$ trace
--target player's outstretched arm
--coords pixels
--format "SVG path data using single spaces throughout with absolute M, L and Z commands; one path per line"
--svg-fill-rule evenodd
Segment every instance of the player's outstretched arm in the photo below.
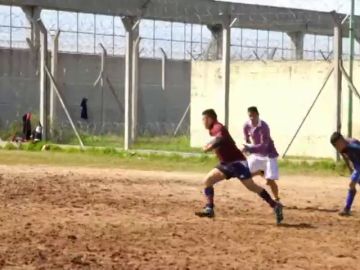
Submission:
M 354 169 L 353 168 L 351 161 L 349 159 L 346 154 L 341 153 L 342 158 L 343 158 L 346 165 L 350 172 L 351 173 L 352 173 Z
M 221 136 L 217 137 L 216 137 L 208 143 L 208 144 L 203 147 L 204 153 L 209 152 L 219 147 L 223 141 L 223 137 L 219 137 Z

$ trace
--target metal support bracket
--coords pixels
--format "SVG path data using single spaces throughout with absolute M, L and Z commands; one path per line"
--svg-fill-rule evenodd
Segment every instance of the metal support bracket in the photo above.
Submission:
M 55 80 L 57 80 L 58 60 L 58 53 L 59 41 L 60 33 L 62 33 L 58 30 L 52 37 L 53 45 L 52 43 L 51 64 L 51 72 Z M 50 83 L 50 133 L 52 137 L 54 134 L 54 128 L 56 116 L 56 113 L 57 109 L 55 87 L 52 81 Z
M 164 48 L 160 48 L 160 51 L 162 55 L 161 59 L 162 65 L 162 72 L 161 76 L 162 80 L 161 87 L 164 92 L 166 89 L 166 70 L 167 56 L 166 52 L 162 49 Z
M 189 113 L 191 105 L 191 102 L 190 102 L 185 111 L 178 124 L 175 130 L 173 135 L 175 136 L 177 135 L 179 130 L 180 130 L 180 128 L 182 125 L 185 119 L 187 114 Z
M 360 95 L 358 91 L 355 86 L 351 80 L 349 75 L 347 73 L 344 67 L 343 68 L 343 64 L 341 61 L 339 64 L 342 74 L 346 80 L 351 91 L 360 99 Z
M 105 119 L 104 112 L 104 85 L 105 71 L 106 67 L 105 64 L 107 53 L 107 52 L 104 46 L 100 42 L 99 46 L 101 47 L 101 65 L 99 75 L 95 82 L 94 83 L 94 87 L 98 86 L 100 87 L 101 95 L 101 101 L 100 99 L 101 105 L 101 109 L 100 107 L 101 115 L 101 132 L 103 132 L 104 128 L 104 117 Z
M 67 108 L 64 100 L 57 84 L 54 78 L 48 68 L 46 64 L 44 67 L 44 69 L 51 81 L 54 86 L 54 88 L 56 95 L 57 95 L 60 102 L 68 119 L 73 130 L 79 142 L 80 148 L 83 149 L 84 149 L 84 145 L 82 140 L 71 117 L 71 116 Z
M 290 142 L 286 148 L 283 155 L 282 154 L 282 158 L 285 158 L 289 150 L 300 131 L 308 117 L 315 105 L 319 98 L 327 83 L 331 76 L 334 71 L 334 68 L 332 68 L 328 73 L 322 85 L 315 98 L 313 102 L 306 113 L 303 119 L 292 138 Z

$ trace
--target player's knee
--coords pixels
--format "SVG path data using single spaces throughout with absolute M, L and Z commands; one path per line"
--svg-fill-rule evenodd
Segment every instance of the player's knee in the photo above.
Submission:
M 356 184 L 358 184 L 354 181 L 351 181 L 349 185 L 349 188 L 352 190 L 356 190 Z
M 205 188 L 206 187 L 211 187 L 212 185 L 212 183 L 211 178 L 207 177 L 205 178 L 204 178 L 202 182 Z
M 248 190 L 254 192 L 258 193 L 256 192 L 258 192 L 260 187 L 251 179 L 247 179 L 249 180 L 243 180 L 243 183 Z
M 267 179 L 266 185 L 267 184 L 269 186 L 276 186 L 276 182 L 273 180 Z

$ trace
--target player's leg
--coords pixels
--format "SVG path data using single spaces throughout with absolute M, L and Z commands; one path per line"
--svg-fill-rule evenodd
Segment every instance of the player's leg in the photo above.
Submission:
M 204 192 L 206 199 L 206 205 L 212 207 L 210 208 L 214 208 L 214 185 L 219 182 L 225 179 L 226 178 L 224 174 L 218 168 L 214 168 L 207 174 L 203 181 L 204 188 Z
M 270 188 L 273 195 L 276 201 L 280 201 L 279 194 L 279 190 L 276 180 L 272 179 L 266 179 L 267 183 L 266 183 Z
M 251 191 L 258 194 L 258 196 L 262 198 L 272 209 L 273 207 L 276 216 L 276 220 L 277 224 L 280 224 L 283 219 L 283 207 L 280 203 L 276 202 L 264 188 L 258 185 L 254 182 L 252 178 L 247 178 L 249 179 L 244 179 L 241 181 L 246 188 Z
M 241 182 L 248 190 L 253 192 L 259 195 L 262 199 L 268 203 L 270 207 L 274 208 L 277 204 L 277 202 L 271 198 L 270 194 L 262 187 L 255 183 L 252 178 L 248 178 L 246 179 L 242 179 Z
M 248 160 L 249 168 L 253 177 L 256 176 L 260 176 L 264 177 L 267 181 L 267 184 L 270 188 L 276 200 L 279 201 L 279 189 L 277 183 L 274 181 L 278 179 L 278 177 L 279 173 L 277 159 L 269 159 L 268 157 L 264 157 L 253 154 L 249 156 Z
M 267 185 L 269 186 L 276 201 L 280 201 L 279 194 L 279 190 L 276 179 L 277 181 L 279 178 L 279 171 L 277 159 L 273 158 L 269 158 L 266 163 L 266 167 L 264 176 L 267 181 Z
M 253 177 L 256 176 L 264 176 L 264 173 L 266 169 L 266 159 L 257 155 L 253 154 L 252 154 L 247 158 L 248 166 Z
M 222 171 L 217 168 L 214 168 L 207 174 L 203 181 L 204 187 L 204 193 L 206 200 L 206 204 L 204 208 L 200 211 L 195 213 L 197 216 L 202 217 L 213 217 L 214 215 L 214 196 L 215 194 L 214 189 L 214 185 L 219 182 L 225 179 L 226 179 L 226 177 Z
M 349 188 L 346 200 L 344 209 L 339 213 L 342 216 L 350 216 L 351 214 L 351 208 L 355 197 L 357 192 L 356 188 L 356 184 L 360 182 L 360 172 L 356 171 L 354 171 L 351 177 L 351 182 L 350 180 Z
M 252 178 L 251 173 L 247 165 L 247 162 L 234 162 L 231 167 L 233 174 L 234 175 L 240 179 L 242 183 L 248 190 L 253 192 L 257 194 L 272 208 L 273 208 L 276 216 L 276 220 L 277 224 L 280 224 L 283 219 L 282 206 L 281 204 L 272 199 L 272 198 L 268 192 L 262 187 L 255 183 Z

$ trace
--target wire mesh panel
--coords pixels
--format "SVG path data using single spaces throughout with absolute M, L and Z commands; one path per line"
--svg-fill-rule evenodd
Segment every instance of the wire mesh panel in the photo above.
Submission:
M 41 15 L 47 29 L 52 33 L 60 29 L 62 33 L 60 50 L 64 52 L 99 53 L 99 43 L 103 44 L 110 55 L 125 55 L 125 30 L 119 17 L 81 13 L 57 11 L 43 9 Z M 213 36 L 206 25 L 186 24 L 180 23 L 149 20 L 142 20 L 140 24 L 140 36 L 142 40 L 140 45 L 142 57 L 155 58 L 161 57 L 160 48 L 165 51 L 169 59 L 201 59 L 207 51 Z M 263 59 L 271 57 L 276 60 L 292 60 L 294 55 L 289 36 L 285 33 L 260 30 L 234 28 L 232 32 L 231 42 L 232 46 L 232 51 L 231 55 L 233 59 L 254 60 Z M 0 6 L 0 47 L 26 48 L 26 39 L 30 34 L 30 26 L 21 8 L 8 6 Z M 327 55 L 331 55 L 332 41 L 330 37 L 313 35 L 305 35 L 304 42 L 304 60 L 321 60 Z M 344 46 L 344 56 L 348 47 Z M 360 49 L 356 49 L 356 58 Z

